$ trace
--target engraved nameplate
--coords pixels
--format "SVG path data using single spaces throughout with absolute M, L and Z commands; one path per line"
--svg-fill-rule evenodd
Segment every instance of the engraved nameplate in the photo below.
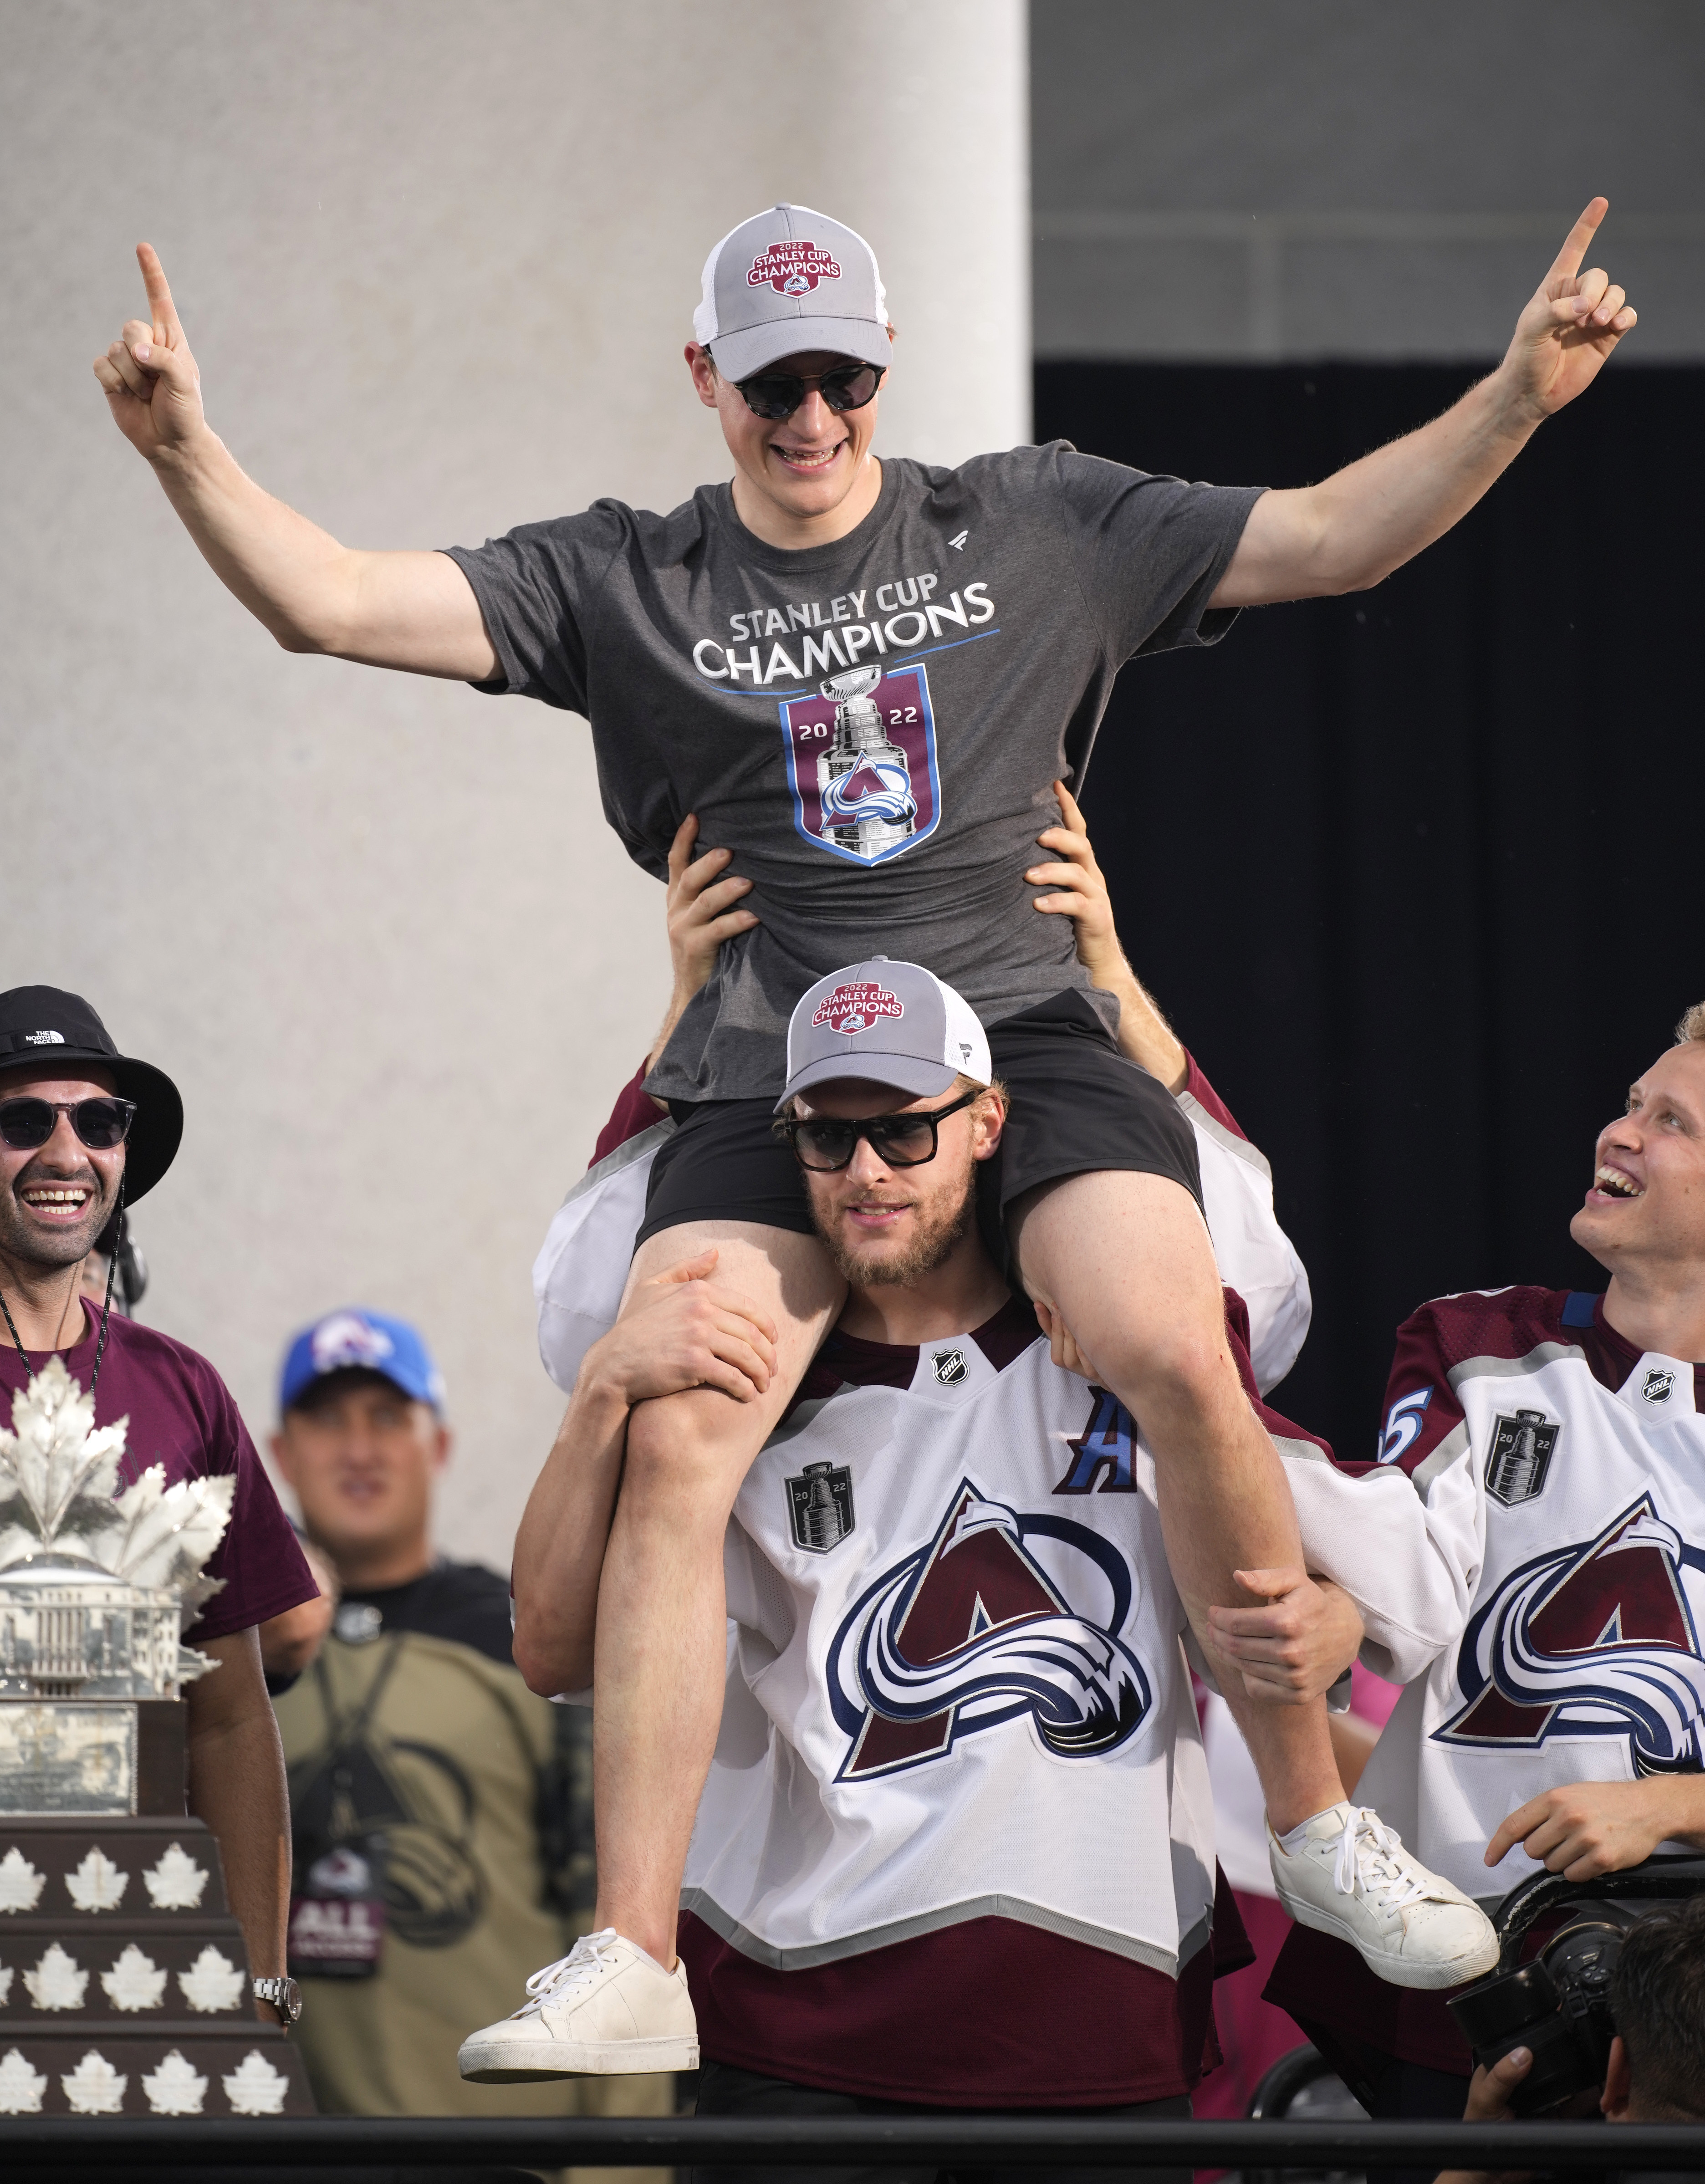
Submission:
M 0 1702 L 0 1814 L 10 1815 L 80 1814 L 129 1815 L 137 1811 L 137 1712 L 133 1702 Z

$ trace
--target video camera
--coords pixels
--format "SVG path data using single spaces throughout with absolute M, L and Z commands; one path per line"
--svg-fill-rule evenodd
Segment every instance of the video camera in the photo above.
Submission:
M 1540 2115 L 1602 2085 L 1616 2030 L 1611 2014 L 1611 1986 L 1626 1934 L 1646 1913 L 1705 1891 L 1705 1858 L 1674 1855 L 1652 1858 L 1639 1866 L 1574 1883 L 1550 1872 L 1533 1875 L 1506 1897 L 1493 1921 L 1502 1943 L 1499 1967 L 1449 2001 L 1447 2008 L 1480 2065 L 1489 2068 L 1519 2045 L 1532 2050 L 1531 2070 L 1511 2096 L 1517 2115 Z M 1531 1961 L 1519 1962 L 1524 1937 L 1537 1921 L 1565 1903 L 1569 1906 L 1561 1923 Z

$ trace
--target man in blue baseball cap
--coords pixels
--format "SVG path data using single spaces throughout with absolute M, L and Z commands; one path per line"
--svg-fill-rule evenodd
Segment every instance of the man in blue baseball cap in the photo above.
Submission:
M 354 1306 L 329 1312 L 293 1339 L 281 1368 L 274 1457 L 298 1502 L 308 1538 L 333 1563 L 342 1586 L 330 1637 L 298 1681 L 275 1702 L 289 1774 L 295 1865 L 289 1933 L 291 1968 L 312 1995 L 300 2042 L 321 2109 L 343 2114 L 669 2113 L 672 2081 L 632 2076 L 588 2091 L 578 2083 L 493 2089 L 462 2081 L 455 2055 L 473 2009 L 497 2017 L 534 1965 L 561 1956 L 587 1919 L 593 1896 L 588 1738 L 582 1719 L 530 1693 L 511 1661 L 509 1581 L 493 1570 L 438 1555 L 432 1540 L 434 1489 L 452 1451 L 442 1376 L 421 1333 L 402 1318 Z

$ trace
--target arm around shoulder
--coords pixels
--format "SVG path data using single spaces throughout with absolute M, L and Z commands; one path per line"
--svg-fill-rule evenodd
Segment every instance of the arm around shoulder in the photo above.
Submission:
M 531 1496 L 517 1536 L 512 1579 L 515 1612 L 514 1658 L 529 1687 L 547 1696 L 591 1686 L 599 1584 L 618 1494 L 629 1412 L 636 1404 L 700 1386 L 714 1386 L 736 1401 L 754 1401 L 766 1390 L 776 1363 L 776 1329 L 771 1321 L 744 1300 L 710 1283 L 718 1255 L 714 1246 L 634 1290 L 615 1327 L 588 1351 L 555 1443 Z

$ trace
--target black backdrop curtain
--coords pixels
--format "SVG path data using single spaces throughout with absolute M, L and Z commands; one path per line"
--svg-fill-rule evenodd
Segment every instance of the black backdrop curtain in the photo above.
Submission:
M 1311 1271 L 1315 1330 L 1279 1401 L 1346 1452 L 1370 1453 L 1394 1327 L 1419 1301 L 1444 1291 L 1524 1281 L 1602 1290 L 1607 1278 L 1566 1234 L 1590 1175 L 1593 1139 L 1705 985 L 1705 747 L 1697 669 L 1703 370 L 1613 365 L 1584 398 L 1543 428 L 1484 504 L 1450 536 L 1370 593 L 1248 612 L 1218 648 L 1134 663 L 1121 677 L 1088 773 L 1084 805 L 1131 957 L 1275 1172 L 1279 1211 Z M 1144 468 L 1227 482 L 1307 483 L 1438 413 L 1478 374 L 1435 366 L 1215 367 L 1051 364 L 1037 368 L 1035 434 Z

